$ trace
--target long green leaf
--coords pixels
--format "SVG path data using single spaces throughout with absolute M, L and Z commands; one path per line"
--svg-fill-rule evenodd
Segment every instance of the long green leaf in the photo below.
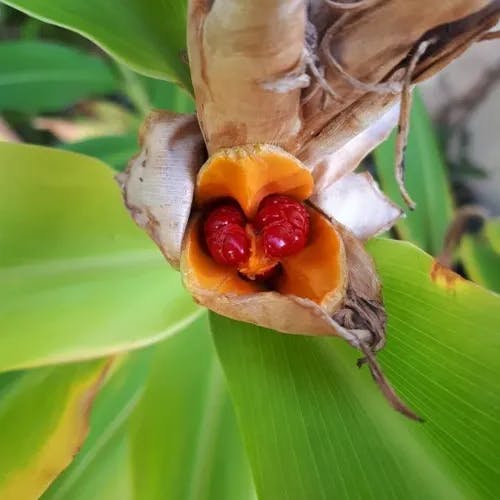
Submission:
M 72 153 L 31 146 L 0 143 L 0 371 L 72 360 L 85 359 L 134 348 L 155 342 L 177 331 L 193 318 L 199 311 L 191 299 L 183 290 L 177 273 L 171 270 L 150 240 L 133 222 L 125 209 L 111 169 L 96 160 Z
M 89 55 L 77 49 L 52 43 L 37 41 L 12 41 L 0 43 L 0 111 L 8 110 L 34 113 L 60 110 L 82 99 L 112 93 L 118 89 L 118 82 L 111 70 L 101 58 Z
M 186 0 L 105 0 L 52 0 L 48 1 L 32 0 L 1 0 L 7 4 L 42 20 L 76 31 L 99 45 L 119 61 L 128 65 L 133 69 L 148 76 L 179 82 L 186 88 L 190 88 L 189 68 L 185 60 Z
M 94 396 L 101 383 L 108 365 L 107 361 L 100 361 L 52 368 L 42 368 L 25 372 L 4 374 L 0 375 L 0 497 L 4 500 L 12 500 L 38 498 L 47 487 L 70 462 L 86 436 L 88 429 L 90 410 Z
M 80 153 L 97 158 L 118 171 L 123 171 L 127 165 L 131 157 L 137 152 L 138 146 L 137 134 L 135 132 L 129 134 L 118 136 L 103 136 L 72 143 L 68 143 L 60 145 L 60 149 Z
M 260 500 L 385 498 L 430 499 L 492 499 L 497 497 L 500 474 L 498 458 L 500 454 L 500 332 L 498 328 L 500 297 L 434 266 L 430 257 L 410 244 L 378 239 L 369 245 L 383 280 L 385 302 L 389 316 L 387 348 L 378 357 L 399 394 L 426 420 L 423 424 L 409 421 L 388 407 L 365 369 L 357 370 L 355 361 L 359 354 L 338 339 L 300 337 L 283 335 L 212 315 L 215 344 L 227 378 L 255 478 Z
M 145 387 L 152 350 L 151 348 L 128 354 L 97 396 L 93 406 L 90 423 L 90 432 L 83 446 L 71 464 L 57 479 L 43 497 L 44 500 L 57 500 L 66 499 L 79 500 L 100 498 L 104 499 L 119 498 L 131 498 L 133 483 L 127 428 L 127 421 L 141 397 Z
M 467 274 L 474 281 L 500 294 L 500 218 L 488 220 L 482 230 L 477 234 L 467 234 L 462 239 L 460 247 L 460 255 Z
M 131 423 L 131 444 L 135 493 L 135 498 L 139 500 L 173 499 L 178 500 L 243 500 L 253 498 L 253 488 L 245 455 L 231 405 L 218 363 L 213 351 L 205 317 L 182 333 L 156 346 L 150 378 L 144 395 L 134 411 Z
M 406 156 L 406 178 L 405 183 L 410 194 L 417 204 L 416 209 L 412 212 L 407 211 L 406 218 L 401 219 L 396 226 L 398 234 L 404 239 L 412 242 L 433 255 L 437 255 L 442 251 L 445 233 L 453 213 L 453 203 L 446 171 L 446 167 L 431 122 L 421 98 L 416 93 L 411 114 L 410 133 Z M 384 192 L 395 202 L 405 208 L 394 175 L 394 164 L 395 134 L 389 139 L 381 144 L 375 151 L 376 172 Z

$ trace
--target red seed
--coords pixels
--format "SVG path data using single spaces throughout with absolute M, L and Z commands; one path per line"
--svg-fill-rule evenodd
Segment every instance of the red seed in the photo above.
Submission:
M 310 224 L 309 215 L 303 204 L 292 198 L 284 195 L 272 195 L 265 198 L 260 205 L 257 215 L 254 221 L 255 228 L 260 233 L 266 254 L 271 257 L 280 258 L 292 255 L 303 249 L 307 243 Z
M 245 216 L 239 207 L 232 203 L 227 203 L 214 208 L 208 215 L 204 224 L 204 230 L 205 240 L 209 251 L 213 259 L 219 264 L 236 266 L 244 262 L 248 259 L 250 251 L 250 241 L 245 230 Z

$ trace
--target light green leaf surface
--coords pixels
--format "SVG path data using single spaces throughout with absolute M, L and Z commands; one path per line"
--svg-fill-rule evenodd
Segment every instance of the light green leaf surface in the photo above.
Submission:
M 127 165 L 132 156 L 138 152 L 139 147 L 136 132 L 118 136 L 105 136 L 93 138 L 78 142 L 62 144 L 59 147 L 64 150 L 76 152 L 97 158 L 118 171 L 123 171 Z
M 446 168 L 432 124 L 421 98 L 416 92 L 411 115 L 410 133 L 406 156 L 406 179 L 405 183 L 410 194 L 417 204 L 415 211 L 409 211 L 399 193 L 399 189 L 395 180 L 394 171 L 395 133 L 377 148 L 374 153 L 376 165 L 376 172 L 383 190 L 393 201 L 406 210 L 406 218 L 401 219 L 396 226 L 397 231 L 401 238 L 412 242 L 433 255 L 437 255 L 442 251 L 445 233 L 453 214 L 453 201 L 450 191 Z
M 152 348 L 127 354 L 118 364 L 114 372 L 96 398 L 94 403 L 90 421 L 90 432 L 83 446 L 71 464 L 57 479 L 43 496 L 44 500 L 62 500 L 66 499 L 79 500 L 111 499 L 116 498 L 123 500 L 132 497 L 133 483 L 131 466 L 130 447 L 128 442 L 127 421 L 141 397 L 145 387 L 152 352 Z
M 77 49 L 56 44 L 39 41 L 5 41 L 0 44 L 0 111 L 8 110 L 34 113 L 60 110 L 82 99 L 108 94 L 116 91 L 118 87 L 117 79 L 111 70 L 101 58 L 89 55 Z
M 0 143 L 0 284 L 0 371 L 72 360 L 86 359 L 151 344 L 177 331 L 193 319 L 199 311 L 181 286 L 178 273 L 171 270 L 145 233 L 136 226 L 125 209 L 111 169 L 96 160 L 76 154 L 32 146 Z
M 500 294 L 500 218 L 487 221 L 485 225 L 478 234 L 467 234 L 463 236 L 460 246 L 460 255 L 467 274 L 474 281 Z
M 121 428 L 102 446 L 96 459 L 92 460 L 86 468 L 85 473 L 66 494 L 55 498 L 61 498 L 65 500 L 133 500 L 133 491 L 132 474 L 130 466 L 130 446 L 126 429 Z M 48 493 L 41 498 L 51 498 L 50 489 Z
M 344 499 L 494 499 L 498 496 L 500 443 L 500 334 L 499 323 L 500 297 L 462 279 L 435 269 L 431 257 L 409 244 L 387 240 L 376 240 L 369 245 L 383 280 L 385 302 L 389 317 L 388 345 L 378 358 L 398 392 L 426 421 L 422 424 L 407 420 L 388 406 L 365 369 L 357 370 L 355 362 L 359 354 L 339 339 L 287 336 L 213 315 L 211 319 L 218 353 L 226 375 L 253 471 L 260 500 Z
M 1 0 L 7 4 L 44 21 L 64 27 L 79 33 L 95 42 L 119 61 L 128 65 L 139 73 L 158 78 L 179 82 L 186 88 L 190 88 L 189 68 L 185 61 L 186 19 L 186 0 L 95 0 Z
M 173 84 L 161 80 L 157 80 L 149 78 L 142 78 L 142 82 L 146 89 L 152 106 L 153 108 L 170 110 L 181 113 L 195 113 L 195 106 L 193 98 L 187 92 Z
M 186 331 L 155 346 L 151 375 L 144 394 L 134 411 L 131 421 L 131 445 L 135 491 L 135 498 L 142 500 L 172 499 L 179 500 L 244 500 L 253 498 L 254 494 L 247 461 L 244 452 L 231 405 L 209 335 L 205 317 L 191 325 Z
M 0 496 L 3 500 L 37 499 L 47 487 L 64 468 L 68 466 L 87 434 L 91 405 L 109 364 L 106 360 L 51 368 L 44 368 L 23 372 L 9 373 L 0 375 Z

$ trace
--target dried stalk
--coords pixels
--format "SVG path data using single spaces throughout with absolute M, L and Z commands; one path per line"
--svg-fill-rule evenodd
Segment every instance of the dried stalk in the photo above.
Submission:
M 407 146 L 410 122 L 410 116 L 412 100 L 412 90 L 411 85 L 412 77 L 418 62 L 425 53 L 431 44 L 435 43 L 436 39 L 430 39 L 420 43 L 413 55 L 407 68 L 403 83 L 403 88 L 401 96 L 400 114 L 398 124 L 398 132 L 396 140 L 395 169 L 395 175 L 401 195 L 409 208 L 413 210 L 416 205 L 406 189 L 404 181 L 405 163 L 405 152 Z
M 388 381 L 383 372 L 372 351 L 365 344 L 361 342 L 360 347 L 365 357 L 358 361 L 358 367 L 366 363 L 368 364 L 371 373 L 375 381 L 382 392 L 385 398 L 395 410 L 401 413 L 407 417 L 415 421 L 424 422 L 422 418 L 415 413 L 400 399 L 391 385 Z
M 495 40 L 500 39 L 500 30 L 495 30 L 497 31 L 491 31 L 486 33 L 480 37 L 480 41 Z
M 355 0 L 351 2 L 340 2 L 332 0 L 324 0 L 325 4 L 333 8 L 340 10 L 353 10 L 364 9 L 372 6 L 381 0 Z
M 487 211 L 482 207 L 474 205 L 464 205 L 456 213 L 454 219 L 448 228 L 445 238 L 442 252 L 440 254 L 436 260 L 442 267 L 451 268 L 453 264 L 453 256 L 456 249 L 460 243 L 462 237 L 470 231 L 470 227 L 473 222 L 481 226 L 488 216 Z
M 290 147 L 301 127 L 300 104 L 301 88 L 308 82 L 303 57 L 306 18 L 304 0 L 259 0 L 239 2 L 223 0 L 194 0 L 189 3 L 188 26 L 188 51 L 200 125 L 210 154 L 223 147 L 255 143 L 271 143 Z

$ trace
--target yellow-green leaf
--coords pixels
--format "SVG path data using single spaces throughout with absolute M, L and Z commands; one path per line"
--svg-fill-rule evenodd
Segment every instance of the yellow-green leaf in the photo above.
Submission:
M 146 389 L 131 418 L 131 452 L 134 483 L 134 498 L 141 500 L 171 499 L 182 500 L 249 500 L 254 498 L 254 489 L 245 455 L 224 380 L 210 339 L 206 317 L 190 325 L 188 329 L 154 347 L 151 373 Z
M 43 500 L 62 500 L 66 499 L 79 500 L 100 498 L 107 499 L 116 495 L 121 500 L 131 497 L 133 486 L 130 450 L 127 429 L 128 419 L 141 397 L 145 387 L 153 347 L 148 349 L 136 351 L 124 356 L 115 364 L 115 368 L 106 383 L 97 396 L 94 403 L 90 421 L 90 432 L 82 447 L 69 467 L 64 471 L 44 494 Z
M 105 360 L 53 368 L 40 368 L 32 371 L 2 374 L 0 378 L 0 498 L 6 500 L 37 499 L 61 471 L 67 467 L 80 447 L 87 433 L 92 402 L 109 366 L 109 362 Z
M 33 146 L 0 143 L 0 371 L 67 361 L 87 359 L 151 344 L 177 331 L 192 320 L 199 312 L 189 295 L 183 290 L 177 273 L 170 268 L 146 234 L 136 226 L 125 209 L 111 169 L 96 160 L 77 154 Z

